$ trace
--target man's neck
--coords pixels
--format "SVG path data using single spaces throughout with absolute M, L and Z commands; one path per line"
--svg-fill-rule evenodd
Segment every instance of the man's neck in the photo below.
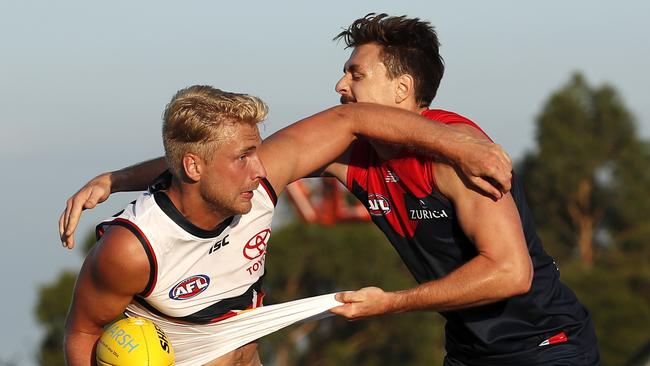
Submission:
M 178 182 L 174 177 L 169 188 L 165 191 L 176 208 L 186 219 L 198 228 L 208 231 L 214 230 L 230 216 L 230 215 L 216 211 L 213 206 L 205 202 L 196 186 L 194 185 Z

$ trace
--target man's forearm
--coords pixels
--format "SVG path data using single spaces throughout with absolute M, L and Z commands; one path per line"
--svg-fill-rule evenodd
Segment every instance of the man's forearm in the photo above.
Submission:
M 407 146 L 431 153 L 436 153 L 451 160 L 456 161 L 461 153 L 457 146 L 458 143 L 472 140 L 472 137 L 457 131 L 441 123 L 430 120 L 416 113 L 389 107 L 380 107 L 371 104 L 357 103 L 349 108 L 349 117 L 353 133 L 364 137 Z M 377 115 L 377 108 L 383 108 L 381 115 L 369 121 L 368 115 Z
M 64 346 L 65 357 L 66 365 L 71 366 L 92 366 L 96 365 L 95 360 L 94 347 L 100 336 L 93 334 L 89 334 L 77 332 L 71 332 L 65 335 Z
M 390 312 L 402 312 L 418 310 L 450 311 L 492 303 L 525 293 L 529 290 L 531 274 L 520 268 L 509 264 L 500 264 L 479 255 L 447 276 L 440 279 L 424 283 L 411 289 L 394 292 Z
M 158 158 L 139 163 L 117 171 L 110 173 L 111 185 L 111 193 L 129 191 L 146 190 L 150 183 L 168 167 L 164 158 Z
M 409 146 L 426 154 L 433 154 L 451 162 L 458 167 L 467 180 L 468 186 L 474 188 L 496 200 L 500 199 L 511 188 L 512 168 L 512 162 L 508 155 L 499 145 L 495 144 L 481 131 L 469 125 L 463 124 L 448 125 L 430 120 L 417 113 L 386 107 L 382 110 L 376 108 L 371 119 L 364 117 L 377 107 L 370 104 L 357 104 L 356 109 L 351 108 L 341 113 L 348 114 L 348 128 L 352 129 L 352 133 L 370 138 Z

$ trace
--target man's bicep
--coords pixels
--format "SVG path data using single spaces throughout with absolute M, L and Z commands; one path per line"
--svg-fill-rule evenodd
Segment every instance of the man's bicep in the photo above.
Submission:
M 458 205 L 459 221 L 463 231 L 475 244 L 479 252 L 489 256 L 493 256 L 495 260 L 517 256 L 528 256 L 527 248 L 523 231 L 517 209 L 511 196 L 507 194 L 504 198 L 496 202 L 473 191 L 467 190 L 474 196 L 474 202 Z
M 127 229 L 119 227 L 112 227 L 107 232 L 102 240 L 94 247 L 85 260 L 76 283 L 68 321 L 70 326 L 76 330 L 91 333 L 97 332 L 106 324 L 113 320 L 122 313 L 133 297 L 145 287 L 148 280 L 148 268 L 143 261 L 142 255 L 146 256 L 143 249 L 137 250 L 138 241 Z M 130 241 L 124 243 L 125 238 Z
M 462 181 L 454 168 L 441 164 L 437 164 L 436 175 L 439 176 L 438 183 L 444 191 L 443 193 L 453 202 L 457 217 L 464 234 L 475 244 L 479 253 L 492 257 L 496 260 L 512 256 L 528 256 L 527 248 L 518 210 L 511 195 L 507 194 L 503 199 L 495 201 L 467 187 Z
M 107 324 L 120 315 L 130 300 L 121 294 L 117 294 L 105 287 L 104 281 L 98 278 L 92 273 L 94 270 L 91 264 L 87 261 L 82 268 L 76 283 L 73 299 L 68 316 L 67 323 L 68 332 L 77 332 L 89 334 L 101 334 L 103 326 Z
M 264 141 L 260 149 L 260 156 L 265 166 L 267 173 L 267 178 L 278 193 L 282 191 L 286 185 L 298 179 L 312 175 L 316 172 L 323 171 L 343 153 L 357 137 L 347 130 L 344 123 L 327 122 L 321 113 L 301 121 L 275 133 Z
M 291 143 L 291 139 L 286 136 L 280 136 L 274 135 L 264 140 L 260 148 L 259 154 L 266 170 L 268 180 L 277 194 L 283 191 L 287 184 L 291 183 L 294 179 L 296 168 L 300 160 L 299 152 L 295 150 L 296 145 Z

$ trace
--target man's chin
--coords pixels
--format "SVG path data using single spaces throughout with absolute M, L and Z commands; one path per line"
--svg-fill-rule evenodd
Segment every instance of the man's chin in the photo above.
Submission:
M 237 209 L 237 213 L 240 214 L 246 214 L 250 212 L 252 208 L 252 204 L 249 200 L 248 202 L 241 203 Z

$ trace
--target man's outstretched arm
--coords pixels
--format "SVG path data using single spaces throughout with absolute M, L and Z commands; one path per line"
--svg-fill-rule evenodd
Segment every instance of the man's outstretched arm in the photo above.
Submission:
M 512 161 L 501 147 L 486 140 L 476 138 L 439 123 L 435 123 L 417 114 L 395 108 L 365 103 L 356 103 L 331 108 L 293 124 L 277 132 L 263 142 L 260 154 L 269 174 L 269 180 L 279 194 L 287 184 L 323 168 L 337 158 L 359 136 L 410 146 L 421 150 L 439 154 L 458 164 L 470 182 L 492 198 L 497 199 L 510 189 Z M 93 179 L 67 201 L 67 205 L 59 221 L 59 230 L 63 245 L 69 248 L 74 247 L 74 232 L 83 209 L 90 208 L 107 199 L 109 194 L 113 192 L 144 189 L 165 167 L 164 159 L 160 158 L 112 173 L 103 174 Z
M 482 137 L 478 138 L 441 123 L 434 122 L 418 114 L 396 108 L 366 103 L 356 103 L 334 107 L 304 119 L 277 132 L 265 140 L 260 153 L 267 170 L 269 180 L 278 193 L 289 183 L 324 168 L 343 154 L 353 141 L 360 136 L 367 138 L 410 147 L 426 153 L 434 153 L 447 159 L 458 165 L 472 185 L 494 199 L 498 199 L 511 188 L 511 160 L 501 147 Z
M 71 249 L 75 246 L 74 236 L 74 232 L 77 226 L 82 210 L 94 208 L 97 204 L 106 200 L 111 193 L 126 191 L 142 190 L 146 190 L 148 185 L 160 174 L 167 168 L 166 162 L 164 158 L 160 157 L 125 168 L 118 171 L 105 173 L 101 174 L 87 182 L 83 187 L 67 200 L 65 209 L 59 219 L 59 234 L 61 239 L 62 245 Z

